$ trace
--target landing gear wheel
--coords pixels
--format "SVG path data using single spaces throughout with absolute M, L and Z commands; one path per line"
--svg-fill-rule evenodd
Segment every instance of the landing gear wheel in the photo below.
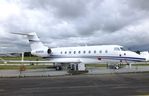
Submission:
M 60 66 L 56 66 L 55 69 L 58 70 L 62 70 L 62 67 Z
M 119 66 L 115 66 L 115 69 L 119 69 Z

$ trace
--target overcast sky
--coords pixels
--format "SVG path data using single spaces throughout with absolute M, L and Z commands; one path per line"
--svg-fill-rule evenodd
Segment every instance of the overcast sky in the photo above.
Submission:
M 71 46 L 88 45 L 111 44 L 116 44 L 120 45 L 125 46 L 133 50 L 149 50 L 149 0 L 0 0 L 0 52 L 5 51 L 13 52 L 20 51 L 18 52 L 25 51 L 30 51 L 29 44 L 26 37 L 14 35 L 10 34 L 10 32 L 20 32 L 24 33 L 31 32 L 36 32 L 44 44 L 50 47 Z

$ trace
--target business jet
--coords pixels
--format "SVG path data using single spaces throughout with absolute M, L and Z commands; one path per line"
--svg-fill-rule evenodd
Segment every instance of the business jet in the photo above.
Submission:
M 134 52 L 128 50 L 122 46 L 118 45 L 107 45 L 89 46 L 69 47 L 68 47 L 50 48 L 44 45 L 40 40 L 35 32 L 30 32 L 32 33 L 14 33 L 12 34 L 26 35 L 29 41 L 29 42 L 31 49 L 31 54 L 33 55 L 42 57 L 47 59 L 52 63 L 55 65 L 57 70 L 61 70 L 63 65 L 66 64 L 70 66 L 75 66 L 76 70 L 82 70 L 80 71 L 86 70 L 85 65 L 86 64 L 92 64 L 108 63 L 113 63 L 111 62 L 118 63 L 125 63 L 129 64 L 132 62 L 139 62 L 146 61 L 148 58 L 142 56 Z

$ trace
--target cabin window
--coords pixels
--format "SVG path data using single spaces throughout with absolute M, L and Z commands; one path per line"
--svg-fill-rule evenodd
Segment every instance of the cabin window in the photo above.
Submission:
M 61 55 L 63 53 L 61 50 Z
M 69 54 L 71 54 L 71 51 L 69 51 Z
M 102 50 L 100 50 L 99 53 L 102 53 Z
M 81 52 L 82 51 L 78 51 L 79 55 Z
M 108 50 L 105 50 L 105 53 L 108 53 Z
M 91 52 L 92 51 L 88 51 L 89 55 Z
M 87 51 L 83 51 L 84 55 L 86 52 Z
M 72 52 L 75 54 L 76 54 L 76 51 Z
M 94 53 L 96 53 L 96 50 L 94 50 Z
M 65 54 L 67 54 L 67 51 L 65 51 Z

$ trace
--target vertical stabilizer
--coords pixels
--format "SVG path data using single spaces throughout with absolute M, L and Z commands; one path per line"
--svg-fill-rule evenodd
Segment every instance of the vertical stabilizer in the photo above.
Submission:
M 38 37 L 36 33 L 35 32 L 31 32 L 33 33 L 29 33 L 27 36 L 30 44 L 31 49 L 33 50 L 43 48 L 45 47 Z
M 45 48 L 47 46 L 44 46 L 44 45 L 40 40 L 35 32 L 30 32 L 32 33 L 13 33 L 13 34 L 26 35 L 28 39 L 30 44 L 31 50 L 37 50 L 35 49 Z

